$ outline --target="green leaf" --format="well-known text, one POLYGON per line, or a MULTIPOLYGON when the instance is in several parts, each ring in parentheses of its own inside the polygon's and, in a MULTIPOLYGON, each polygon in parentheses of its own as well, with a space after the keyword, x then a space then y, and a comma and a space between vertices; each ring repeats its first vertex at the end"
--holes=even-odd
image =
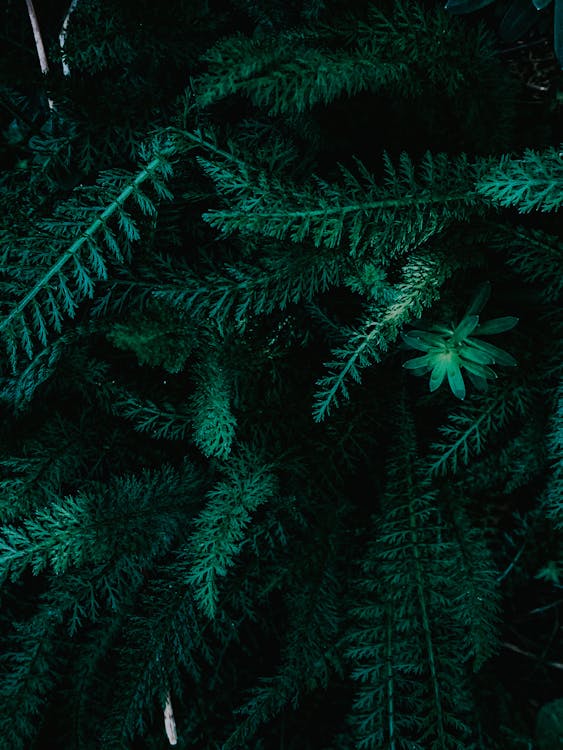
POLYGON ((447 361, 447 371, 448 381, 453 394, 459 399, 464 400, 466 395, 466 390, 464 381, 460 369, 459 364, 453 360, 447 361))
POLYGON ((510 316, 506 316, 500 318, 492 319, 476 327, 475 332, 480 335, 486 334, 489 335, 500 333, 511 329, 518 323, 519 319, 518 317, 510 316))
MULTIPOLYGON (((465 368, 470 381, 478 390, 482 392, 486 392, 488 388, 488 382, 486 378, 469 370, 465 368)), ((464 363, 461 364, 464 366, 464 363)))
POLYGON ((448 0, 445 6, 446 10, 454 14, 464 14, 474 12, 492 3, 494 0, 448 0))
POLYGON ((422 370, 421 374, 428 371, 432 368, 432 363, 435 359, 430 355, 426 355, 422 357, 417 357, 413 359, 406 361, 403 365, 404 369, 415 370, 422 370))
POLYGON ((474 362, 470 360, 462 359, 460 365, 469 373, 480 379, 497 379, 497 374, 492 369, 485 365, 474 362))
POLYGON ((431 392, 435 391, 439 388, 443 381, 446 374, 446 367, 447 361, 444 359, 440 359, 434 367, 431 374, 429 387, 431 392))
POLYGON ((514 42, 521 38, 539 19, 536 7, 532 4, 531 0, 513 0, 512 4, 508 8, 500 24, 499 33, 503 40, 509 42, 514 42))
POLYGON ((552 1, 553 0, 532 0, 533 3, 535 7, 538 11, 543 9, 550 5, 552 1))
POLYGON ((479 287, 473 300, 470 304, 465 313, 465 317, 471 316, 479 314, 487 302, 490 296, 491 290, 490 282, 486 281, 479 287))
POLYGON ((480 350, 469 346, 464 346, 460 353, 462 358, 467 359, 480 365, 485 365, 494 364, 495 360, 492 354, 480 350))
POLYGON ((509 353, 500 348, 486 342, 481 341, 477 339, 471 339, 469 344, 479 350, 491 354, 493 357, 493 363, 496 363, 507 366, 516 366, 517 362, 509 353))
POLYGON ((474 331, 478 324, 479 320, 478 315, 465 316, 455 330, 453 336, 453 342, 459 342, 464 341, 474 331))
POLYGON ((423 351, 428 351, 433 348, 441 348, 444 344, 444 340, 442 336, 419 330, 413 330, 406 333, 402 332, 401 335, 404 341, 412 348, 423 351))

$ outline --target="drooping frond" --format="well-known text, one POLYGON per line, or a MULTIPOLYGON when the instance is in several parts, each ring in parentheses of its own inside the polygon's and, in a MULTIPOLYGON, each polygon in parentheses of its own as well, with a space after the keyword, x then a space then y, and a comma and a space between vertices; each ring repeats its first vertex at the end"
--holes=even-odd
MULTIPOLYGON (((96 329, 96 322, 86 325, 80 325, 49 340, 44 347, 34 353, 32 358, 22 368, 15 372, 6 374, 0 378, 0 401, 9 404, 16 414, 22 413, 29 408, 30 404, 43 384, 49 381, 60 366, 65 354, 74 351, 75 359, 79 359, 78 349, 96 329)), ((103 364, 99 363, 99 375, 104 368, 103 364)))
POLYGON ((275 494, 277 483, 270 466, 264 465, 258 457, 247 451, 233 458, 223 468, 224 478, 207 494, 208 500, 204 508, 195 520, 195 527, 187 550, 191 561, 189 579, 194 591, 194 599, 201 610, 210 618, 216 617, 220 579, 227 575, 244 543, 246 531, 256 509, 275 494))
POLYGON ((196 81, 197 101, 202 108, 229 95, 242 94, 249 97, 256 106, 266 108, 270 114, 306 111, 321 103, 326 105, 343 95, 352 96, 365 91, 372 93, 390 87, 395 93, 410 96, 420 93, 427 82, 440 87, 452 96, 477 73, 467 63, 467 59, 478 60, 483 67, 494 60, 492 45, 483 29, 469 30, 449 21, 441 11, 425 12, 417 3, 395 3, 392 13, 386 13, 375 5, 369 5, 367 20, 352 16, 315 27, 264 35, 251 39, 240 34, 220 41, 205 56, 209 70, 196 81), (437 37, 441 40, 440 46, 432 43, 437 37))

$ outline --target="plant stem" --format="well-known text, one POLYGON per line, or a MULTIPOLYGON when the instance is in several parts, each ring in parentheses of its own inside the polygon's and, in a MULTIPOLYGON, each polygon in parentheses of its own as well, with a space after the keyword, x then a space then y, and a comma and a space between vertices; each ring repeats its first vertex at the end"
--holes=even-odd
MULTIPOLYGON (((46 53, 38 20, 33 3, 33 0, 26 0, 26 4, 32 28, 41 70, 44 75, 47 75, 49 71, 49 67, 46 53)), ((52 99, 48 97, 48 104, 51 111, 55 109, 54 103, 52 99)))
POLYGON ((78 4, 78 0, 72 0, 62 24, 61 31, 59 35, 59 43, 61 51, 63 74, 66 76, 70 76, 71 71, 64 50, 70 17, 78 4))

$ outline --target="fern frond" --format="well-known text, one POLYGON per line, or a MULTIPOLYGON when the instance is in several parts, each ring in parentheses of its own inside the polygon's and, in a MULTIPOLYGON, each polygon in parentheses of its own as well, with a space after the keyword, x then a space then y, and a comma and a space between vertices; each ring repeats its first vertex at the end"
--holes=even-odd
MULTIPOLYGON (((100 433, 92 423, 91 412, 84 412, 78 421, 66 419, 57 413, 41 429, 37 429, 33 437, 22 442, 10 443, 10 450, 5 449, 0 461, 1 478, 0 483, 0 522, 6 523, 32 515, 38 509, 49 505, 53 499, 79 490, 83 483, 83 478, 94 466, 104 466, 104 450, 106 446, 100 439, 100 433)), ((107 433, 104 437, 110 446, 115 437, 107 433)))
POLYGON ((175 556, 169 565, 157 567, 136 603, 136 608, 122 623, 122 639, 114 655, 116 662, 110 700, 111 710, 102 730, 104 747, 126 747, 137 734, 144 734, 155 700, 163 707, 168 691, 182 693, 187 680, 198 690, 201 683, 201 670, 205 663, 211 661, 212 653, 204 639, 198 613, 193 601, 190 588, 185 583, 187 573, 186 562, 181 556, 175 556))
POLYGON ((155 556, 168 547, 186 519, 186 502, 194 503, 194 496, 199 492, 199 481, 193 469, 187 463, 181 474, 166 466, 151 475, 148 471, 141 477, 132 476, 116 480, 108 488, 101 488, 99 492, 85 491, 53 501, 19 525, 6 525, 0 528, 0 576, 17 580, 28 566, 36 574, 48 567, 59 575, 71 567, 81 567, 89 563, 113 561, 121 555, 142 554, 144 559, 155 556), (158 525, 152 524, 150 518, 158 519, 158 525), (108 506, 108 495, 112 502, 108 506))
POLYGON ((439 428, 443 439, 439 442, 434 442, 431 447, 432 453, 429 460, 428 469, 429 475, 443 475, 457 472, 460 465, 467 465, 472 458, 481 454, 489 438, 504 427, 516 415, 522 415, 526 407, 528 394, 524 387, 518 385, 511 388, 494 389, 488 393, 475 398, 460 410, 451 414, 446 425, 439 428))
POLYGON ((195 443, 206 456, 213 456, 223 459, 227 458, 231 452, 236 432, 237 420, 232 411, 232 384, 225 369, 215 352, 210 352, 194 370, 194 376, 196 380, 196 388, 190 399, 190 406, 194 431, 193 438, 195 443))
POLYGON ((535 284, 542 297, 548 302, 553 302, 559 299, 563 286, 563 277, 560 270, 563 259, 563 242, 557 237, 542 231, 515 226, 499 226, 495 228, 498 235, 498 239, 493 236, 492 242, 506 253, 508 265, 514 269, 528 284, 535 284))
POLYGON ((552 411, 548 445, 548 458, 551 471, 545 496, 544 502, 547 512, 555 527, 563 532, 563 388, 560 383, 552 411))
POLYGON ((316 247, 334 248, 343 245, 354 255, 370 246, 377 247, 383 257, 391 257, 418 246, 442 230, 453 221, 463 221, 479 210, 476 194, 473 189, 474 168, 464 156, 451 161, 445 154, 432 155, 427 152, 415 177, 414 167, 406 154, 401 157, 401 169, 397 170, 386 156, 387 176, 383 185, 378 185, 364 166, 359 163, 359 177, 343 167, 343 184, 329 183, 317 177, 314 182, 299 185, 284 181, 275 176, 257 172, 246 166, 241 170, 230 165, 198 159, 205 171, 215 181, 219 194, 224 195, 230 208, 209 210, 202 216, 212 227, 227 235, 237 232, 258 234, 279 239, 288 237, 294 242, 304 242, 309 237, 316 247))
POLYGON ((476 74, 474 66, 486 68, 485 60, 493 61, 494 53, 491 41, 482 29, 469 31, 454 23, 449 23, 442 12, 426 12, 416 3, 396 3, 391 14, 386 14, 374 5, 370 5, 368 22, 352 17, 311 29, 291 31, 249 39, 239 35, 221 41, 207 53, 208 72, 196 81, 197 101, 202 108, 227 96, 241 93, 249 97, 256 106, 267 108, 270 115, 309 111, 318 103, 329 104, 343 94, 353 96, 364 91, 375 92, 383 88, 391 88, 400 95, 413 96, 420 93, 428 81, 452 96, 476 74), (342 49, 334 49, 335 44, 347 42, 342 49))
POLYGON ((460 621, 466 634, 463 646, 464 653, 473 660, 473 671, 478 672, 486 661, 497 652, 499 645, 499 629, 501 610, 501 601, 497 573, 482 530, 472 526, 462 507, 463 503, 452 492, 448 498, 454 508, 452 527, 457 543, 455 569, 451 572, 459 578, 461 593, 458 610, 460 621))
POLYGON ((365 320, 363 330, 347 329, 345 345, 333 350, 333 354, 337 359, 324 365, 332 372, 318 380, 313 413, 315 421, 322 421, 339 402, 341 397, 349 398, 348 383, 351 379, 357 383, 361 383, 361 370, 379 361, 405 324, 420 316, 425 308, 429 307, 438 299, 443 282, 453 273, 454 264, 436 254, 429 256, 420 254, 411 256, 403 268, 404 281, 390 290, 388 294, 393 296, 382 309, 378 306, 374 306, 372 314, 365 320))
POLYGON ((34 253, 38 258, 45 254, 49 263, 39 262, 39 268, 31 265, 21 277, 29 289, 15 305, 3 300, 4 314, 0 322, 0 334, 6 343, 13 369, 17 369, 17 350, 22 348, 31 360, 37 344, 46 345, 50 329, 60 332, 65 318, 74 317, 80 303, 93 295, 94 285, 97 280, 107 278, 107 259, 122 263, 129 254, 129 245, 140 237, 136 222, 124 206, 129 202, 135 202, 142 214, 153 215, 155 207, 140 188, 147 181, 160 191, 159 175, 169 177, 171 173, 168 158, 174 153, 170 149, 157 155, 132 179, 127 178, 125 184, 123 174, 112 173, 101 176, 98 188, 88 193, 94 200, 93 205, 85 201, 86 193, 78 189, 56 219, 44 222, 37 235, 26 241, 30 249, 22 252, 34 253), (100 194, 117 193, 109 205, 103 208, 96 204, 100 194), (68 245, 68 239, 78 234, 78 238, 68 245))
POLYGON ((542 152, 526 149, 521 157, 503 156, 498 164, 485 172, 479 178, 476 185, 478 193, 495 205, 506 207, 517 207, 520 213, 528 213, 532 211, 553 212, 563 205, 563 152, 553 147, 542 152))
POLYGON ((236 556, 244 543, 246 531, 255 510, 275 494, 277 483, 270 466, 263 465, 257 457, 246 451, 239 456, 233 456, 223 469, 225 479, 219 482, 208 494, 208 502, 195 521, 195 528, 188 547, 191 563, 188 579, 194 591, 194 598, 200 609, 211 619, 216 618, 219 595, 219 579, 227 575, 228 569, 234 565, 236 556))
POLYGON ((149 399, 141 399, 130 393, 123 392, 113 403, 113 409, 116 414, 129 420, 134 424, 135 430, 149 434, 156 439, 184 440, 191 429, 191 420, 189 414, 180 411, 170 403, 163 403, 158 405, 149 399))
POLYGON ((61 652, 58 635, 60 624, 59 612, 43 605, 30 620, 16 623, 14 630, 4 641, 0 665, 0 733, 3 738, 9 738, 10 747, 14 750, 27 750, 40 731, 41 725, 37 718, 42 712, 52 690, 59 680, 62 664, 61 652))
POLYGON ((362 566, 359 600, 352 610, 354 622, 347 637, 347 654, 353 669, 352 675, 357 684, 355 701, 349 719, 358 748, 365 750, 406 747, 464 750, 471 736, 468 724, 470 701, 459 648, 465 627, 460 613, 467 605, 460 594, 458 552, 439 511, 436 492, 422 476, 416 459, 413 424, 403 406, 396 413, 402 429, 389 456, 387 473, 388 479, 381 513, 374 518, 372 537, 362 566))
POLYGON ((222 746, 225 750, 248 747, 262 724, 274 719, 285 709, 296 708, 308 693, 327 687, 329 677, 341 667, 336 645, 339 621, 338 582, 324 549, 316 549, 312 560, 304 560, 299 564, 308 563, 306 580, 299 580, 296 593, 288 597, 289 624, 282 648, 281 665, 275 676, 261 679, 259 687, 253 690, 251 697, 235 712, 242 717, 236 729, 222 746), (308 579, 312 569, 314 573, 312 583, 308 579))

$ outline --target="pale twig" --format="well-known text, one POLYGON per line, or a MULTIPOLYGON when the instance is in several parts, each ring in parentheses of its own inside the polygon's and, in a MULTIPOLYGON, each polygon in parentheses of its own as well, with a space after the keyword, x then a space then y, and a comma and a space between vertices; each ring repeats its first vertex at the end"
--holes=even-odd
POLYGON ((527 538, 525 538, 520 548, 512 561, 501 575, 497 577, 496 582, 499 583, 510 573, 517 563, 524 550, 527 543, 527 538))
POLYGON ((175 720, 172 706, 170 693, 168 693, 166 699, 166 704, 164 710, 164 718, 165 728, 169 744, 173 746, 177 744, 177 734, 175 720))
MULTIPOLYGON (((49 71, 49 66, 40 28, 38 20, 33 3, 33 0, 26 0, 26 4, 33 33, 41 70, 44 75, 47 75, 49 71)), ((48 102, 50 110, 53 111, 55 107, 52 99, 48 97, 48 102)))
POLYGON ((563 663, 550 661, 543 659, 532 653, 522 649, 515 645, 511 643, 503 641, 502 644, 505 648, 509 649, 515 652, 541 662, 551 667, 556 669, 563 670, 563 663))
POLYGON ((63 22, 60 34, 59 35, 59 43, 61 51, 63 74, 66 76, 70 76, 70 67, 67 61, 67 58, 64 50, 70 17, 78 4, 78 0, 72 0, 63 22))

